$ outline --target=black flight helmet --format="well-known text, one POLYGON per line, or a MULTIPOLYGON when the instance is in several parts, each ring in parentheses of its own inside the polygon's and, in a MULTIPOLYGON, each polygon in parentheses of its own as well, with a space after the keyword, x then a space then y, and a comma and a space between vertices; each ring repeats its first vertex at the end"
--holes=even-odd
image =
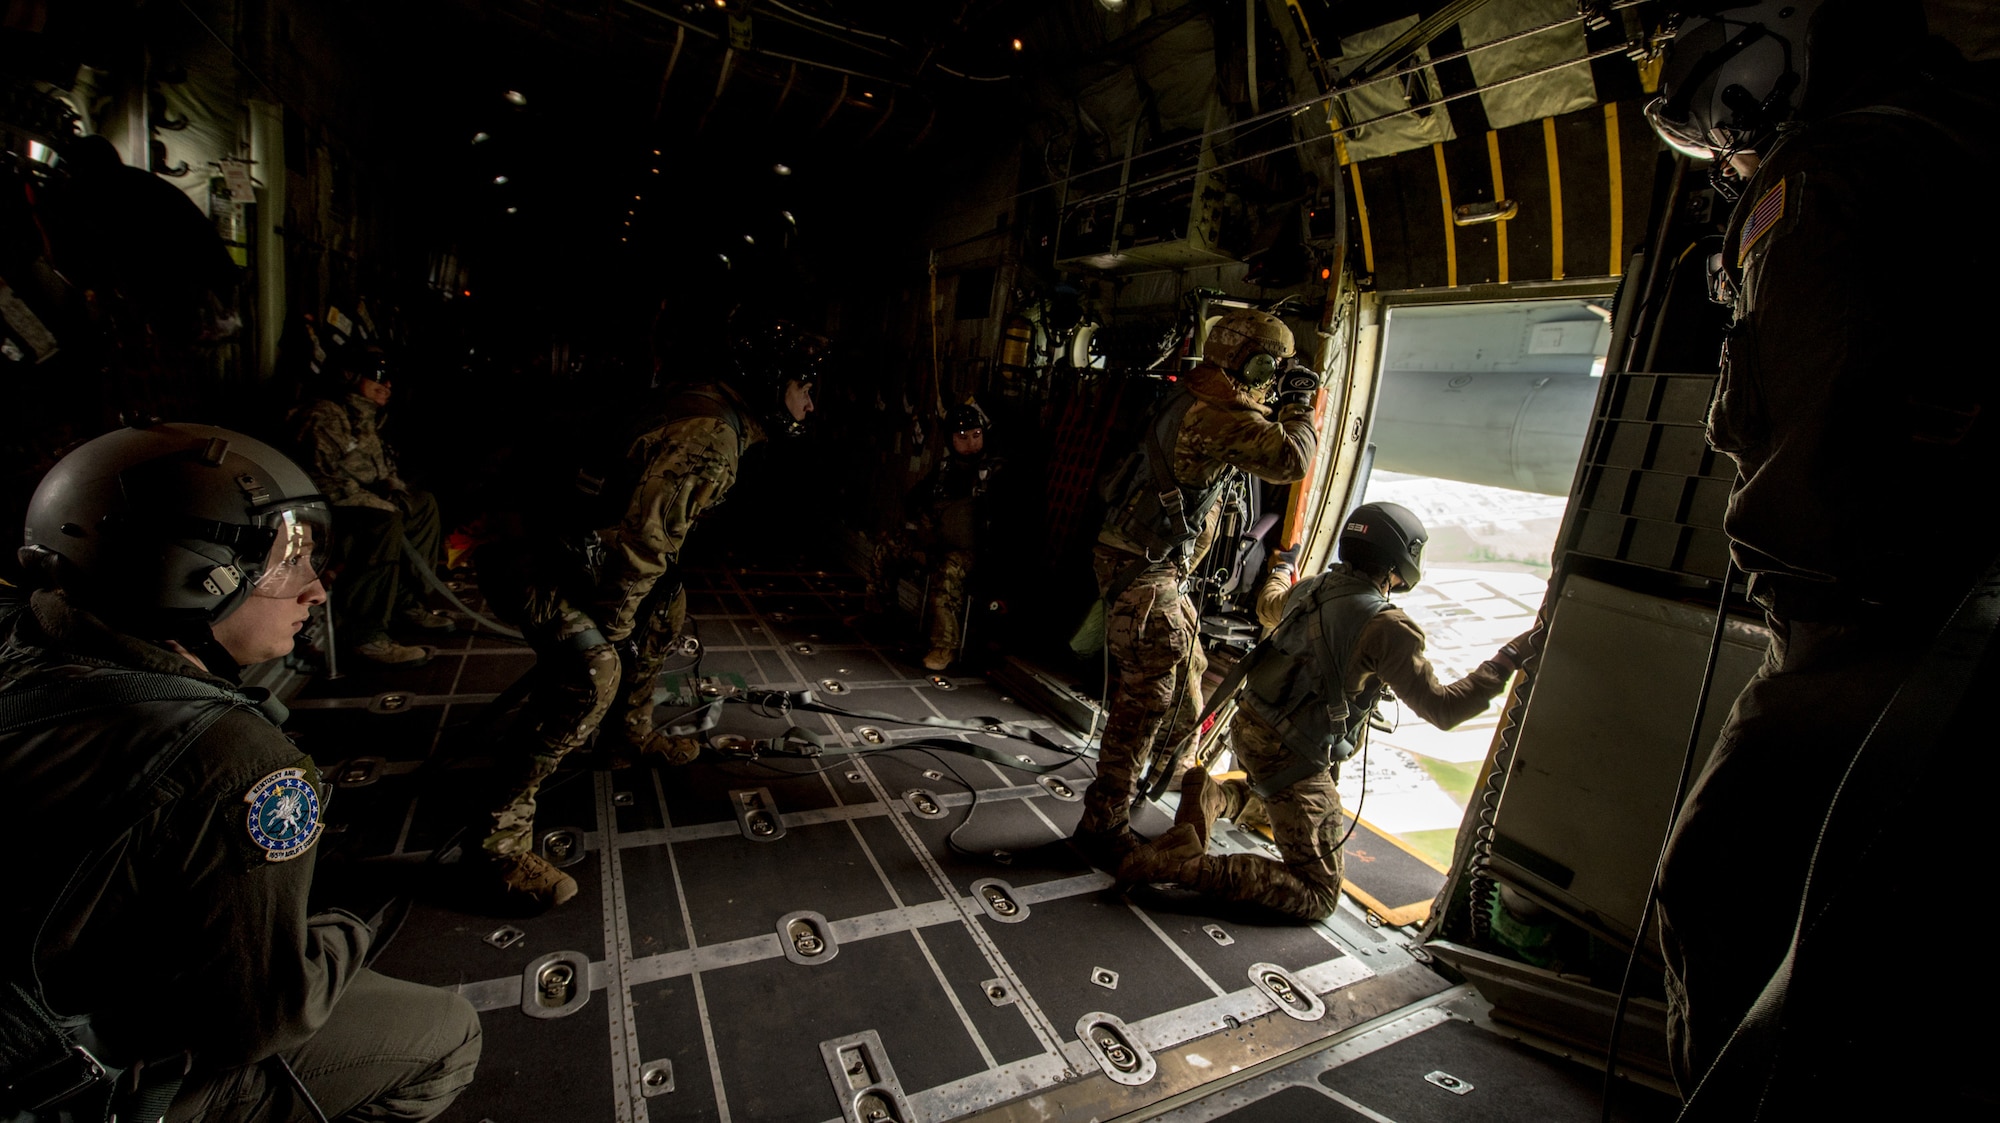
POLYGON ((1349 515, 1337 540, 1339 559, 1360 567, 1394 572, 1407 587, 1413 588, 1420 582, 1423 551, 1429 534, 1416 514, 1399 504, 1388 502, 1370 502, 1357 507, 1349 515))
POLYGON ((798 436, 807 430, 807 418, 793 418, 786 400, 789 385, 797 382, 810 393, 828 369, 828 347, 825 338, 805 331, 788 321, 772 319, 736 335, 731 343, 730 363, 736 388, 774 436, 798 436))
POLYGON ((28 507, 19 561, 36 584, 61 588, 79 605, 121 631, 151 640, 176 640, 194 650, 214 642, 208 628, 240 607, 250 595, 295 598, 317 580, 331 547, 331 509, 306 473, 274 448, 240 433, 207 425, 164 423, 121 429, 86 442, 60 459, 41 480, 28 507))
POLYGON ((954 407, 946 416, 946 432, 952 434, 977 430, 983 431, 991 427, 990 419, 976 404, 968 403, 954 407))

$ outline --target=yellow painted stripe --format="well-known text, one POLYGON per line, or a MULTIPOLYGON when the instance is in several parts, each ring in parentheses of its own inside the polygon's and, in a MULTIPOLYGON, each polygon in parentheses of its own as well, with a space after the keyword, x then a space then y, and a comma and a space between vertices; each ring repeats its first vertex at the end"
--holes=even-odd
MULTIPOLYGON (((1486 135, 1494 200, 1496 204, 1507 197, 1505 193, 1497 131, 1489 130, 1486 135)), ((1504 220, 1493 223, 1496 233, 1496 249, 1498 261, 1498 282, 1503 284, 1509 282, 1509 247, 1507 231, 1508 223, 1504 220)))
POLYGON ((1560 280, 1564 275, 1563 217, 1557 139, 1553 118, 1543 118, 1550 204, 1552 269, 1550 278, 1560 280))
POLYGON ((1447 271, 1447 287, 1457 287, 1456 237, 1450 186, 1442 144, 1434 142, 1433 149, 1438 175, 1445 240, 1447 271))
POLYGON ((1349 168, 1351 181, 1353 188, 1357 215, 1360 223, 1364 258, 1364 270, 1372 275, 1375 269, 1373 258, 1369 218, 1365 197, 1357 164, 1350 163, 1349 168))
POLYGON ((1607 103, 1604 108, 1609 171, 1608 184, 1610 208, 1610 262, 1609 275, 1615 277, 1622 274, 1622 178, 1619 131, 1616 103, 1607 103))

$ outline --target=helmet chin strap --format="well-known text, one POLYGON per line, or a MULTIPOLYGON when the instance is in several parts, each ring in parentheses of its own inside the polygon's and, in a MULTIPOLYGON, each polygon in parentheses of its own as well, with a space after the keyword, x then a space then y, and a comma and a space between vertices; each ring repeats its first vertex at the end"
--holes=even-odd
POLYGON ((209 673, 233 683, 240 683, 241 668, 236 659, 214 636, 211 625, 204 621, 195 621, 181 626, 169 638, 188 654, 200 660, 209 673))

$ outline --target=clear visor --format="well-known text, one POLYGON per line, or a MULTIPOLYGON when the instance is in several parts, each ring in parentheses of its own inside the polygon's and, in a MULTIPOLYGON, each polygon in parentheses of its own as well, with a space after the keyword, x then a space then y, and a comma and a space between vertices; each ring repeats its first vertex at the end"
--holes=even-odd
POLYGON ((323 508, 288 508, 270 517, 276 534, 261 569, 251 583, 254 595, 283 599, 296 598, 320 578, 330 556, 332 540, 331 512, 323 508))
POLYGON ((1672 120, 1666 116, 1667 97, 1655 97, 1644 109, 1645 118, 1656 133, 1668 146, 1690 159, 1706 161, 1717 159, 1728 151, 1730 146, 1724 130, 1716 129, 1704 133, 1691 122, 1672 120))

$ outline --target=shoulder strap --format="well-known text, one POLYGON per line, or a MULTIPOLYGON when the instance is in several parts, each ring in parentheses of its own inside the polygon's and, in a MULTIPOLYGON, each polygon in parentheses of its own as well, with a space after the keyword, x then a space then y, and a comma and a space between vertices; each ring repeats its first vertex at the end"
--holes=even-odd
POLYGON ((249 701, 237 693, 185 676, 153 672, 132 671, 78 678, 62 678, 0 692, 0 732, 12 732, 29 726, 62 722, 93 710, 156 701, 211 699, 247 705, 249 701))
POLYGON ((1354 715, 1351 710, 1359 708, 1363 719, 1372 707, 1373 696, 1363 697, 1359 707, 1347 707, 1344 691, 1347 662, 1363 628, 1390 603, 1388 599, 1375 589, 1355 589, 1323 583, 1315 592, 1309 616, 1303 621, 1312 644, 1319 649, 1320 658, 1316 661, 1321 671, 1320 693, 1330 707, 1337 703, 1349 710, 1348 725, 1352 728, 1354 715))
POLYGON ((661 416, 670 419, 688 416, 708 417, 721 420, 740 440, 745 428, 740 411, 720 393, 701 387, 691 387, 680 391, 669 398, 660 412, 661 416))
POLYGON ((1184 388, 1178 391, 1147 429, 1148 453, 1153 463, 1155 483, 1178 489, 1179 482, 1173 471, 1173 462, 1169 450, 1177 441, 1180 428, 1194 399, 1191 391, 1184 388), (1170 434, 1163 441, 1162 430, 1170 430, 1170 434))

